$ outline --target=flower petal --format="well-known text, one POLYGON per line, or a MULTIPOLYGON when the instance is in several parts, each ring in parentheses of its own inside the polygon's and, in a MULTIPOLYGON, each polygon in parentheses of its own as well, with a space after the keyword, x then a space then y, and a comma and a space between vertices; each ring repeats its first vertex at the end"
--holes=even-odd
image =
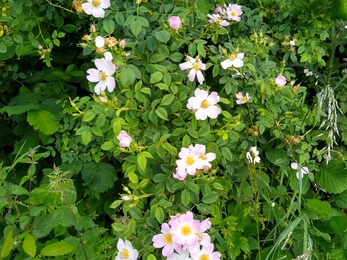
POLYGON ((193 68, 193 66, 192 62, 189 61, 179 64, 180 69, 183 70, 189 69, 193 68))
POLYGON ((221 63, 222 68, 225 69, 226 69, 232 66, 233 65, 233 61, 229 59, 226 60, 222 62, 221 63))

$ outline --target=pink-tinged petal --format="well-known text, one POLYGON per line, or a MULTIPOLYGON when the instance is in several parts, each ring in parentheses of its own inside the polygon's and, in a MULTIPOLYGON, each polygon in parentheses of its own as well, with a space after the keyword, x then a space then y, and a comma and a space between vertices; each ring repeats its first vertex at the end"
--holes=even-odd
POLYGON ((216 159, 216 154, 211 152, 210 153, 206 153, 205 156, 207 161, 212 161, 216 159))
POLYGON ((198 88, 196 89, 195 89, 194 93, 196 98, 197 98, 202 101, 203 100, 207 99, 208 97, 208 92, 204 90, 202 90, 198 88))
POLYGON ((130 251, 130 258, 128 259, 138 259, 138 251, 135 249, 134 249, 130 251))
POLYGON ((206 70, 206 64, 202 63, 202 62, 199 58, 198 62, 199 68, 202 70, 206 70))
POLYGON ((188 75, 188 79, 193 82, 195 78, 196 72, 196 70, 195 69, 191 69, 188 75))
POLYGON ((187 108, 190 109, 196 109, 200 108, 201 104, 201 101, 195 97, 191 97, 188 99, 187 108))
POLYGON ((161 227, 161 232, 165 234, 168 233, 170 233, 170 227, 167 223, 163 223, 161 227))
POLYGON ((184 157, 187 157, 190 153, 189 149, 184 147, 182 147, 178 155, 179 155, 179 158, 184 159, 186 158, 184 157))
POLYGON ((114 74, 116 70, 116 68, 114 64, 109 60, 105 60, 106 67, 105 67, 104 71, 106 74, 106 75, 110 76, 114 74))
POLYGON ((244 57, 244 53, 238 53, 236 57, 237 58, 242 60, 244 57))
POLYGON ((193 64, 196 62, 196 59, 190 56, 187 56, 190 62, 193 64))
POLYGON ((109 92, 113 92, 113 91, 115 88, 115 81, 113 77, 108 77, 107 76, 106 81, 107 88, 109 92))
POLYGON ((236 103, 239 105, 245 103, 240 100, 236 100, 236 103))
POLYGON ((96 18, 103 18, 105 14, 104 8, 103 10, 99 5, 98 7, 94 8, 92 15, 96 18))
POLYGON ((199 120, 205 120, 207 117, 207 113, 205 109, 198 109, 195 114, 196 119, 199 120))
POLYGON ((110 4, 110 0, 102 0, 100 3, 100 7, 104 9, 108 8, 109 6, 110 8, 111 2, 110 4))
POLYGON ((207 99, 210 104, 210 105, 214 105, 218 103, 220 99, 220 98, 217 92, 211 92, 211 93, 208 97, 207 99))
POLYGON ((162 252, 163 256, 167 257, 171 255, 174 251, 174 244, 168 245, 170 244, 166 244, 163 249, 162 252))
POLYGON ((193 68, 193 66, 192 62, 189 61, 179 64, 180 69, 183 70, 189 69, 193 68))
POLYGON ((122 251, 125 247, 124 241, 120 238, 117 243, 117 247, 118 251, 122 251))
POLYGON ((94 88, 94 92, 98 95, 100 95, 101 91, 100 85, 96 85, 94 88))
POLYGON ((221 112, 221 110, 216 106, 210 106, 207 111, 208 118, 209 117, 214 119, 218 117, 218 116, 221 112))
POLYGON ((88 3, 83 3, 82 6, 82 8, 86 14, 91 15, 94 9, 94 5, 92 3, 86 2, 88 3))
POLYGON ((222 68, 225 69, 229 68, 229 67, 233 66, 233 61, 229 59, 226 60, 222 62, 221 63, 222 68))
POLYGON ((99 81, 95 87, 96 88, 100 90, 100 92, 105 90, 106 89, 106 85, 104 81, 99 81))
POLYGON ((94 82, 98 82, 100 81, 99 76, 99 70, 92 68, 90 69, 89 70, 88 68, 87 73, 90 74, 85 77, 89 80, 87 81, 94 82))
POLYGON ((166 244, 164 242, 164 235, 162 234, 158 234, 152 237, 154 238, 152 238, 153 246, 156 248, 161 248, 165 246, 166 244))
POLYGON ((195 164, 187 166, 186 170, 187 174, 191 175, 195 175, 196 173, 196 171, 197 169, 195 164))
POLYGON ((188 239, 186 241, 187 245, 191 246, 196 244, 197 243, 199 238, 198 237, 197 235, 193 235, 186 238, 188 239))
POLYGON ((197 78, 199 83, 202 84, 203 84, 204 78, 204 77, 201 71, 199 70, 197 71, 196 72, 197 78))
POLYGON ((241 68, 244 64, 244 62, 240 59, 237 58, 233 60, 233 66, 236 68, 241 68))
POLYGON ((95 59, 94 63, 98 70, 101 71, 105 71, 107 66, 106 60, 104 59, 95 59))
POLYGON ((298 163, 294 162, 292 163, 291 164, 291 168, 295 170, 297 170, 299 167, 298 163))
POLYGON ((229 25, 230 23, 225 20, 223 20, 220 24, 220 25, 225 27, 229 25))
POLYGON ((98 35, 95 39, 95 43, 96 47, 100 48, 104 46, 105 45, 105 41, 103 37, 99 36, 98 35))
POLYGON ((241 99, 243 97, 242 92, 237 92, 239 93, 235 94, 236 98, 241 99))

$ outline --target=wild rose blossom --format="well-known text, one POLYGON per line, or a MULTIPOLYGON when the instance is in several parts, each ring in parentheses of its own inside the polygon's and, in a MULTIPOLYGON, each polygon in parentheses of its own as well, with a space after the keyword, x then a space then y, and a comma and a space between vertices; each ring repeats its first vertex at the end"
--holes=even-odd
POLYGON ((278 87, 282 87, 286 85, 287 81, 285 77, 281 75, 280 75, 275 79, 275 83, 278 87))
POLYGON ((211 152, 206 153, 206 149, 205 145, 197 144, 195 146, 191 145, 188 148, 182 147, 179 153, 179 158, 176 162, 176 170, 174 174, 173 172, 173 177, 180 180, 184 180, 188 174, 191 175, 195 175, 198 170, 204 170, 212 168, 211 162, 216 158, 216 154, 211 152))
POLYGON ((291 163, 291 168, 295 170, 297 170, 296 175, 297 179, 302 179, 304 175, 304 174, 308 174, 309 172, 308 168, 307 167, 303 167, 297 163, 296 162, 292 162, 294 163, 291 163))
POLYGON ((169 25, 172 29, 177 30, 182 26, 182 24, 181 20, 179 16, 173 16, 169 17, 168 21, 169 25))
POLYGON ((115 65, 112 62, 112 54, 110 53, 105 53, 105 58, 97 59, 96 59, 94 63, 95 63, 96 69, 92 68, 87 70, 88 75, 87 76, 88 81, 93 82, 97 82, 97 84, 94 88, 94 92, 99 95, 99 94, 107 88, 109 92, 113 91, 115 87, 115 80, 113 77, 114 72, 115 74, 116 69, 115 65))
POLYGON ((110 0, 87 0, 87 2, 82 4, 82 8, 86 14, 94 16, 96 18, 103 18, 105 15, 105 11, 103 10, 111 6, 110 0))
POLYGON ((117 243, 117 246, 118 252, 116 256, 115 260, 136 260, 138 257, 138 251, 132 247, 132 244, 127 240, 124 241, 120 238, 117 243))
POLYGON ((229 22, 228 22, 222 18, 219 14, 207 14, 208 18, 210 18, 209 21, 209 23, 216 23, 221 27, 225 27, 229 25, 229 22))
POLYGON ((260 163, 259 151, 258 151, 256 146, 252 146, 246 154, 246 157, 249 163, 255 163, 253 164, 260 163))
POLYGON ((195 59, 189 56, 187 56, 188 61, 187 61, 183 63, 179 64, 179 66, 181 70, 185 70, 190 69, 190 71, 188 75, 188 79, 193 82, 195 78, 196 76, 197 78, 199 83, 202 84, 204 80, 204 77, 201 71, 206 69, 206 64, 202 63, 203 62, 199 59, 195 59))
POLYGON ((207 117, 212 118, 217 118, 221 111, 216 105, 219 102, 220 98, 217 92, 211 92, 209 95, 208 91, 202 90, 198 88, 194 91, 195 96, 188 99, 187 108, 193 110, 194 113, 195 111, 195 116, 197 120, 205 120, 207 117))
POLYGON ((235 94, 236 98, 237 98, 236 103, 240 105, 240 104, 244 104, 247 103, 250 98, 251 98, 249 94, 247 92, 245 96, 243 96, 242 92, 238 92, 240 93, 235 94))
MULTIPOLYGON (((232 21, 240 22, 241 20, 241 16, 243 13, 241 9, 241 6, 236 4, 229 4, 228 6, 224 4, 223 6, 217 6, 215 10, 215 14, 220 17, 221 21, 225 20, 232 21)), ((224 25, 220 24, 223 26, 227 26, 228 25, 224 25)), ((209 18, 211 18, 209 14, 209 18)), ((228 24, 229 26, 229 21, 228 24)))
POLYGON ((119 139, 119 146, 123 148, 125 148, 129 147, 131 142, 132 142, 132 138, 128 135, 126 131, 122 130, 121 130, 118 136, 117 137, 118 141, 119 139))
POLYGON ((233 67, 237 68, 241 68, 244 64, 243 60, 244 56, 244 53, 231 53, 233 54, 229 55, 228 59, 221 62, 221 65, 223 69, 226 69, 233 66, 233 67))
POLYGON ((169 260, 182 260, 208 259, 213 260, 211 259, 219 260, 218 256, 221 255, 217 252, 213 252, 214 247, 211 243, 211 237, 205 232, 211 227, 211 223, 208 218, 200 222, 199 220, 195 220, 192 212, 188 211, 183 214, 176 214, 175 216, 171 216, 169 222, 162 224, 161 234, 155 235, 152 240, 155 248, 163 248, 162 254, 169 260))

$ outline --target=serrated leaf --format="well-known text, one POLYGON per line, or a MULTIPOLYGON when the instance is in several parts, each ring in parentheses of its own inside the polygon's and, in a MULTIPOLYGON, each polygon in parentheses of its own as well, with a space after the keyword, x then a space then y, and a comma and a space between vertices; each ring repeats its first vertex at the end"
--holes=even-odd
POLYGON ((50 213, 49 215, 39 216, 37 216, 34 220, 32 227, 32 235, 36 238, 41 238, 47 236, 50 232, 57 224, 52 215, 50 213))
POLYGON ((120 74, 120 83, 125 87, 127 87, 134 83, 136 76, 133 70, 129 68, 122 68, 120 74))
POLYGON ((161 30, 161 31, 154 32, 156 33, 154 34, 157 40, 161 42, 166 43, 168 42, 170 38, 170 34, 169 32, 165 30, 161 30))
POLYGON ((53 243, 46 246, 41 250, 40 254, 44 256, 58 256, 68 254, 75 250, 75 246, 72 245, 64 241, 60 241, 60 242, 53 243))
POLYGON ((137 36, 140 32, 142 28, 142 24, 141 21, 135 20, 137 21, 132 22, 130 25, 130 29, 134 36, 137 37, 137 36))
POLYGON ((328 164, 329 165, 323 164, 322 165, 319 171, 315 174, 315 178, 318 185, 329 193, 340 193, 346 190, 347 190, 347 176, 345 167, 345 163, 341 161, 333 161, 328 164))
POLYGON ((320 216, 326 218, 330 217, 332 213, 332 209, 330 203, 326 201, 322 201, 315 199, 307 199, 305 205, 307 207, 315 213, 320 216))
POLYGON ((189 190, 184 190, 181 194, 181 201, 184 206, 188 206, 190 202, 190 194, 189 190))
POLYGON ((203 196, 202 201, 206 204, 211 204, 215 202, 215 200, 216 202, 218 198, 218 194, 215 192, 210 192, 212 193, 208 193, 203 196))
POLYGON ((38 105, 34 104, 28 104, 24 105, 20 105, 10 106, 6 106, 0 109, 0 113, 2 113, 7 112, 9 116, 14 115, 21 114, 31 110, 36 110, 40 107, 38 105))
POLYGON ((30 111, 29 111, 27 116, 27 120, 30 125, 34 127, 35 130, 38 130, 42 132, 47 135, 51 135, 59 130, 59 123, 55 116, 51 113, 49 111, 43 110, 32 110, 30 111))
POLYGON ((167 112, 164 108, 160 107, 158 107, 155 111, 158 117, 159 117, 165 120, 168 120, 168 116, 167 112))
POLYGON ((23 248, 24 252, 28 254, 29 256, 34 257, 36 253, 36 242, 34 236, 28 233, 26 233, 24 239, 23 244, 23 248))
POLYGON ((82 170, 82 178, 85 182, 88 187, 93 190, 97 192, 103 192, 112 187, 114 183, 117 179, 117 174, 115 168, 115 167, 108 163, 100 162, 99 163, 93 162, 87 162, 82 170))
POLYGON ((0 256, 2 257, 0 258, 4 258, 8 256, 13 248, 14 245, 13 232, 11 227, 10 229, 6 236, 3 244, 2 245, 1 252, 0 256))

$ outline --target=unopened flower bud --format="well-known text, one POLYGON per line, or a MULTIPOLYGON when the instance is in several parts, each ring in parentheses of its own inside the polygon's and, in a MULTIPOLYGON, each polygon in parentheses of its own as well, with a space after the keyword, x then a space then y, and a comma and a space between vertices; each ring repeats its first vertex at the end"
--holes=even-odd
POLYGON ((181 20, 179 16, 171 16, 168 20, 169 25, 172 29, 177 30, 182 26, 182 24, 181 20))

